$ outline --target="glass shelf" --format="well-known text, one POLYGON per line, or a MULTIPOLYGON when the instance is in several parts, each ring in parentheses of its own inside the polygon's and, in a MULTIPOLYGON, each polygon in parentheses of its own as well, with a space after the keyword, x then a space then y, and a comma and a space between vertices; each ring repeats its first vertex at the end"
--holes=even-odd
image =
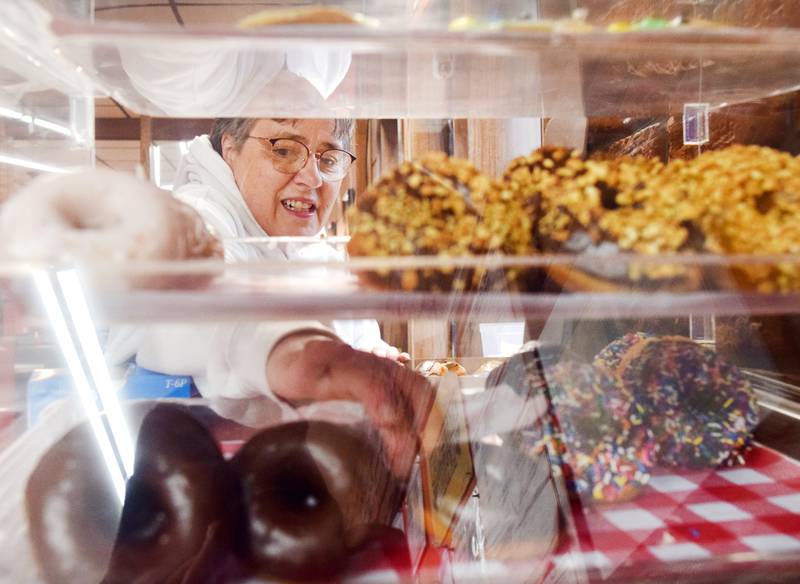
MULTIPOLYGON (((91 23, 58 15, 45 24, 46 39, 39 43, 53 50, 98 91, 110 95, 131 110, 152 116, 199 117, 252 116, 391 118, 491 118, 589 116, 646 116, 680 114, 685 103, 707 103, 712 110, 767 96, 783 94, 800 87, 800 31, 785 29, 754 29, 723 27, 681 27, 650 31, 614 33, 598 27, 588 32, 418 29, 407 26, 286 26, 244 31, 229 25, 197 25, 185 28, 163 24, 104 21, 91 23)), ((13 13, 13 3, 2 10, 13 13)))
MULTIPOLYGON (((245 318, 284 320, 298 317, 315 319, 372 318, 383 320, 407 320, 413 318, 445 318, 458 321, 506 321, 557 318, 589 320, 600 319, 683 317, 693 314, 738 315, 784 315, 800 313, 800 290, 789 287, 762 293, 747 287, 746 270, 783 269, 789 273, 800 272, 800 259, 789 256, 662 256, 646 257, 616 254, 602 257, 601 268, 615 274, 633 265, 646 270, 648 266, 667 266, 693 272, 694 288, 676 288, 671 281, 615 281, 614 289, 569 289, 555 276, 567 270, 578 273, 599 262, 578 256, 548 255, 525 257, 450 258, 428 257, 355 258, 347 262, 289 261, 262 261, 228 265, 217 261, 143 263, 125 266, 99 265, 79 269, 95 317, 101 322, 218 321, 245 318), (441 274, 437 287, 404 290, 379 283, 391 273, 441 274), (479 269, 487 274, 474 289, 459 289, 450 276, 479 269)), ((6 264, 0 268, 0 281, 13 297, 37 311, 36 292, 33 285, 36 275, 51 274, 72 269, 26 264, 6 264)))

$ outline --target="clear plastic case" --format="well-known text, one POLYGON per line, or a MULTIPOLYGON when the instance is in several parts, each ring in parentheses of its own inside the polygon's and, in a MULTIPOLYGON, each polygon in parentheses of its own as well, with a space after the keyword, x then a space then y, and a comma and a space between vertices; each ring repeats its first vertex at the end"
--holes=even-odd
MULTIPOLYGON (((0 260, 0 572, 18 582, 125 581, 253 582, 294 580, 405 582, 724 582, 797 581, 800 576, 800 346, 800 258, 794 253, 694 254, 566 253, 349 257, 347 221, 340 218, 329 238, 251 238, 221 243, 249 249, 258 260, 100 263, 0 260), (344 366, 351 375, 323 400, 280 398, 267 387, 267 347, 311 329, 320 337, 281 368, 321 387, 344 366), (354 352, 326 362, 331 330, 343 337, 375 320, 385 340, 410 354, 404 368, 354 352), (273 533, 285 538, 275 559, 268 542, 273 533)), ((39 173, 92 162, 92 98, 105 94, 140 116, 194 118, 241 116, 357 118, 359 158, 371 171, 349 179, 357 198, 395 164, 434 149, 462 155, 495 177, 515 158, 542 144, 570 146, 610 158, 643 152, 672 162, 734 143, 767 145, 796 154, 800 45, 789 5, 782 23, 759 13, 756 2, 670 2, 658 7, 624 2, 327 2, 367 18, 351 25, 302 24, 246 29, 238 24, 261 3, 7 2, 1 6, 0 155, 37 162, 39 173)), ((5 198, 31 177, 0 159, 0 192, 5 198)))

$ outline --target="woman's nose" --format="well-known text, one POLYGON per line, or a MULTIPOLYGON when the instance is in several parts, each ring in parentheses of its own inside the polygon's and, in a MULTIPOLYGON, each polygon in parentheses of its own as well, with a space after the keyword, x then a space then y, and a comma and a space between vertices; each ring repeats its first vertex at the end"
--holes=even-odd
POLYGON ((296 174, 296 179, 302 184, 313 189, 319 188, 323 184, 323 180, 319 170, 317 157, 311 154, 308 158, 305 164, 296 174))

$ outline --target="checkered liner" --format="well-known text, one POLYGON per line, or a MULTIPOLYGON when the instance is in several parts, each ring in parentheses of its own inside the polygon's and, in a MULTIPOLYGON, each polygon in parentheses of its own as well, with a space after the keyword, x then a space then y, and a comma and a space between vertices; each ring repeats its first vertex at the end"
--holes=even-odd
MULTIPOLYGON (((657 574, 659 565, 675 562, 697 562, 743 552, 762 554, 792 554, 800 561, 800 463, 758 443, 746 456, 745 466, 707 471, 657 470, 639 497, 630 503, 583 507, 576 500, 572 509, 573 527, 552 560, 556 571, 594 571, 604 578, 612 576, 616 570, 648 566, 657 574)), ((225 458, 230 458, 244 443, 240 440, 222 440, 221 445, 225 458)), ((475 566, 464 565, 465 574, 473 574, 475 566)))
POLYGON ((683 561, 695 562, 742 552, 765 554, 796 554, 800 560, 800 464, 762 445, 756 445, 747 456, 745 466, 707 471, 657 470, 640 496, 630 503, 582 508, 578 502, 573 506, 574 533, 562 546, 554 559, 555 565, 560 568, 597 570, 606 577, 618 569, 648 563, 656 567, 660 563, 683 561))

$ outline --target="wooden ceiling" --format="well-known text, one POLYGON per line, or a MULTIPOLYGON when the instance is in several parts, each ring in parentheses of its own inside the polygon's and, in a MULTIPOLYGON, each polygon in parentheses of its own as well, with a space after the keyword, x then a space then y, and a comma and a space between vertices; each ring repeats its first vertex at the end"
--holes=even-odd
POLYGON ((95 0, 95 19, 100 20, 111 20, 162 23, 166 24, 175 23, 180 25, 234 23, 246 16, 263 9, 276 6, 319 4, 321 2, 294 1, 235 0, 231 1, 207 0, 95 0))
MULTIPOLYGON (((123 21, 186 25, 217 23, 233 23, 253 12, 278 5, 306 5, 314 2, 302 1, 297 2, 253 0, 216 1, 208 0, 94 0, 94 12, 96 20, 123 21)), ((139 114, 129 110, 111 98, 98 98, 95 102, 96 132, 96 164, 131 172, 143 158, 140 142, 141 132, 139 114)), ((151 121, 151 141, 162 149, 162 174, 167 177, 177 164, 180 157, 178 143, 208 131, 210 120, 159 120, 151 121)))

